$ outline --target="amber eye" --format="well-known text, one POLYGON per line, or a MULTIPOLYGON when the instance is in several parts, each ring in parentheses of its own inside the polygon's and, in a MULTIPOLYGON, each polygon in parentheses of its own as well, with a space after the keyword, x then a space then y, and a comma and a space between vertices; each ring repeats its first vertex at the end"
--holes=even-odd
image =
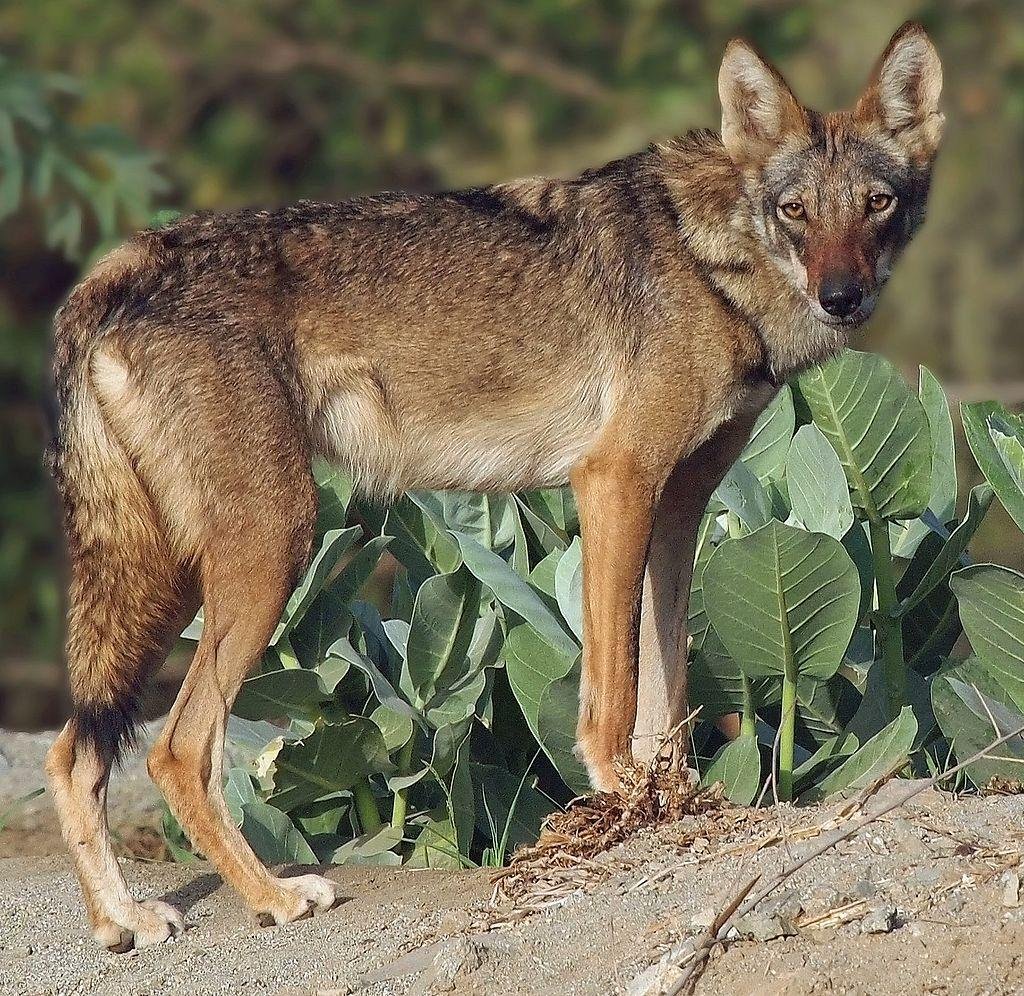
POLYGON ((878 213, 886 211, 894 200, 894 196, 883 193, 876 193, 869 196, 867 203, 869 212, 874 213, 878 213))
POLYGON ((779 209, 783 216, 791 220, 799 220, 805 218, 806 214, 803 204, 799 201, 790 201, 780 204, 779 209))

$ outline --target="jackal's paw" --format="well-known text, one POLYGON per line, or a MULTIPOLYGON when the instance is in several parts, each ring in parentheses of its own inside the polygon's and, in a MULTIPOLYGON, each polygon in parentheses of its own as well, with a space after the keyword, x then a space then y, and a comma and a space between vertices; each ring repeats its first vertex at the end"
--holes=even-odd
POLYGON ((297 877, 278 879, 276 884, 280 887, 280 891, 271 904, 257 915, 258 923, 264 927, 292 922, 311 916, 315 912, 323 912, 332 908, 339 899, 335 884, 327 878, 317 875, 304 875, 297 877))
POLYGON ((147 900, 134 904, 115 919, 104 919, 93 928, 93 936, 98 943, 114 953, 124 953, 132 949, 161 943, 182 933, 185 927, 181 914, 173 907, 159 900, 147 900))

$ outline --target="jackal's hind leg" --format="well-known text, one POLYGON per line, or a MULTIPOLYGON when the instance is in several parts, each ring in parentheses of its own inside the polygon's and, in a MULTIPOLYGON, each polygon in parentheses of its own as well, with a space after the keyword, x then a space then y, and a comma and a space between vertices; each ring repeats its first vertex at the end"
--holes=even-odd
POLYGON ((188 836, 240 895, 262 925, 283 924, 332 907, 336 901, 335 885, 324 877, 309 875, 283 879, 273 876, 262 864, 231 819, 222 794, 223 741, 230 708, 241 685, 266 648, 299 571, 304 565, 315 514, 311 480, 290 483, 286 493, 293 502, 289 515, 282 510, 268 512, 265 523, 207 543, 203 564, 204 630, 193 662, 164 728, 149 757, 149 769, 188 836))
POLYGON ((69 649, 77 667, 72 679, 76 692, 76 713, 56 740, 47 757, 46 772, 59 821, 83 891, 94 938, 105 947, 118 952, 163 941, 183 930, 182 916, 170 906, 157 900, 137 901, 131 895, 111 844, 106 812, 107 788, 111 769, 132 721, 133 691, 162 662, 171 643, 195 608, 158 547, 136 549, 134 558, 127 545, 118 550, 73 553, 69 637, 69 649))
POLYGON ((158 900, 137 901, 132 897, 111 845, 106 816, 106 794, 111 762, 94 744, 78 737, 73 719, 61 733, 47 757, 47 770, 54 801, 82 888, 94 938, 100 944, 117 953, 163 941, 182 932, 184 924, 180 913, 171 906, 158 900))

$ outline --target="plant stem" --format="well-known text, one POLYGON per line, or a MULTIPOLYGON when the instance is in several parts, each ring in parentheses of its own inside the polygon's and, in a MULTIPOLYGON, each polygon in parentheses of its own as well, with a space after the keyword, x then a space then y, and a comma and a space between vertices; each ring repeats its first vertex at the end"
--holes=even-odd
POLYGON ((753 696, 751 680, 744 672, 741 676, 743 699, 743 705, 740 732, 741 737, 756 735, 756 716, 753 701, 753 696))
MULTIPOLYGON (((391 822, 391 826, 402 831, 404 836, 404 828, 407 811, 407 804, 408 786, 397 790, 394 794, 391 822)), ((397 760, 398 773, 403 776, 409 774, 416 738, 416 730, 414 725, 412 734, 406 744, 400 749, 397 760)))
POLYGON ((375 834, 382 829, 382 823, 368 778, 356 783, 352 789, 353 798, 362 833, 369 835, 375 834))
POLYGON ((797 679, 796 663, 791 654, 783 677, 779 755, 778 789, 780 801, 787 802, 792 801, 797 679))
POLYGON ((870 539, 876 583, 877 611, 873 617, 878 644, 880 649, 883 678, 886 691, 887 717, 890 721, 898 715, 905 699, 906 671, 901 620, 893 616, 898 604, 896 593, 888 525, 884 520, 877 522, 873 520, 869 524, 870 539))

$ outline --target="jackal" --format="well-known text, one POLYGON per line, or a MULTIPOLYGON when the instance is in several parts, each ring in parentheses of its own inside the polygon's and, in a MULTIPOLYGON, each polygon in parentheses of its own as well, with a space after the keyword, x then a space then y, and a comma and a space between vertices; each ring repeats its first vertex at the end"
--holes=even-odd
POLYGON ((310 460, 316 454, 349 466, 363 488, 384 497, 408 488, 524 489, 572 482, 584 543, 585 658, 577 740, 596 790, 617 788, 613 758, 648 753, 652 739, 685 717, 686 606, 697 524, 712 492, 747 440, 752 423, 789 376, 835 355, 872 310, 894 262, 921 222, 942 127, 940 59, 922 28, 908 23, 895 34, 852 112, 820 114, 802 107, 778 72, 742 40, 728 44, 720 69, 721 134, 699 130, 567 180, 534 178, 437 195, 383 194, 336 204, 305 202, 284 209, 195 216, 140 234, 101 261, 74 291, 56 319, 55 384, 60 413, 52 464, 65 509, 71 572, 67 654, 75 712, 47 758, 53 797, 79 874, 96 940, 114 950, 158 942, 182 929, 181 915, 166 903, 133 899, 109 845, 104 802, 111 764, 130 737, 139 690, 201 604, 206 622, 191 668, 149 758, 149 769, 187 833, 263 922, 285 923, 335 903, 334 886, 321 876, 276 879, 260 863, 228 815, 221 793, 223 735, 233 698, 266 646, 310 549, 317 507, 310 460))

